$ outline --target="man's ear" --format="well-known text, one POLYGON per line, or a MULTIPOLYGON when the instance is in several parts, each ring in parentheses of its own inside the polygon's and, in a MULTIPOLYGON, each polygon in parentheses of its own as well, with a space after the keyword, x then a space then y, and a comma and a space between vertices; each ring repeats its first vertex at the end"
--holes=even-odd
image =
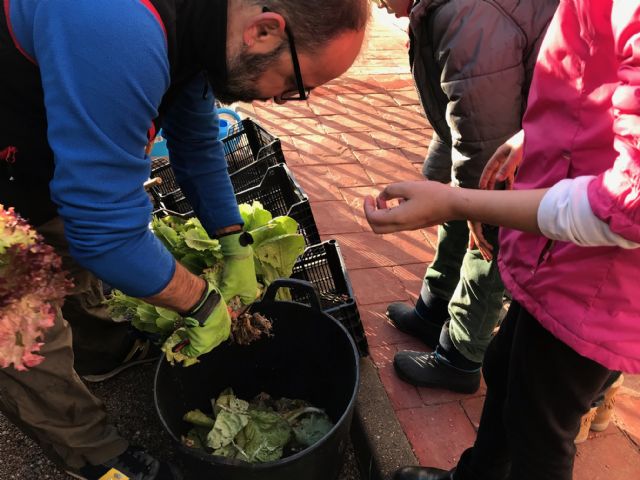
POLYGON ((271 12, 263 12, 249 20, 247 25, 243 32, 243 42, 248 48, 248 52, 256 54, 262 54, 271 52, 280 44, 285 36, 285 19, 279 14, 271 12))

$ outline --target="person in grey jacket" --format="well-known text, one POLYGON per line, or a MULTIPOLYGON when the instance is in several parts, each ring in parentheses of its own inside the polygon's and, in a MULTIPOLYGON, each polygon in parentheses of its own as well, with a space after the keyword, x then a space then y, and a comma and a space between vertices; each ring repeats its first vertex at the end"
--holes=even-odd
MULTIPOLYGON (((410 58, 412 73, 423 108, 434 132, 423 168, 425 178, 466 188, 476 188, 485 165, 497 148, 519 131, 538 50, 547 27, 558 5, 558 0, 375 0, 397 16, 410 16, 410 58)), ((470 241, 470 232, 466 221, 451 221, 439 226, 437 250, 432 264, 428 267, 416 307, 399 302, 389 305, 387 315, 398 329, 422 339, 434 352, 401 351, 394 357, 394 366, 399 377, 413 385, 444 388, 465 393, 473 393, 479 389, 483 357, 499 319, 504 291, 495 257, 498 251, 497 227, 483 226, 483 242, 470 241)))

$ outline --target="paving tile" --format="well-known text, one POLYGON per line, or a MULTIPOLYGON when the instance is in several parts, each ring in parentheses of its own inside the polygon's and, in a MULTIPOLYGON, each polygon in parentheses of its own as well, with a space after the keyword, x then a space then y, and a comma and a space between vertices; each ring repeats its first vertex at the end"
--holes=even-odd
POLYGON ((306 135, 321 134, 325 132, 324 128, 318 119, 321 117, 315 117, 309 118, 293 118, 295 117, 272 119, 261 117, 261 125, 273 134, 279 137, 284 135, 291 136, 306 135))
POLYGON ((380 130, 372 130, 370 134, 382 149, 403 148, 414 148, 428 145, 433 134, 433 129, 428 128, 406 129, 396 131, 380 130))
POLYGON ((358 151, 354 153, 359 162, 364 166, 374 183, 379 184, 385 184, 404 181, 420 180, 424 179, 417 169, 413 166, 399 149, 387 149, 389 150, 367 151, 358 151))
MULTIPOLYGON (((366 118, 371 117, 376 117, 377 113, 378 107, 372 105, 366 102, 359 100, 362 95, 352 95, 358 98, 358 100, 355 99, 351 100, 352 99, 347 100, 347 103, 343 103, 345 110, 346 108, 350 116, 366 118)), ((379 123, 378 125, 383 125, 383 123, 379 123)))
POLYGON ((389 128, 386 121, 373 112, 366 114, 345 116, 337 115, 318 117, 323 129, 328 133, 360 132, 361 131, 379 131, 389 128))
MULTIPOLYGON (((367 185, 372 183, 366 172, 360 164, 353 164, 325 165, 289 165, 292 171, 307 194, 312 202, 319 201, 335 201, 344 200, 339 188, 344 188, 351 187, 355 185, 367 185)), ((358 219, 359 225, 363 225, 358 219)))
POLYGON ((386 310, 389 303, 377 303, 379 304, 364 305, 360 306, 359 311, 370 347, 386 346, 404 343, 410 340, 409 336, 394 327, 386 315, 386 310))
POLYGON ((476 398, 466 399, 462 400, 461 403, 467 415, 473 426, 476 431, 479 427, 482 411, 484 405, 485 397, 481 396, 476 398))
POLYGON ((416 89, 412 89, 410 90, 390 91, 388 92, 394 99, 397 104, 401 106, 414 105, 418 105, 422 111, 422 106, 420 105, 420 101, 416 89))
POLYGON ((388 123, 391 127, 397 130, 403 130, 409 127, 416 128, 422 128, 429 127, 429 124, 423 112, 406 106, 394 106, 392 107, 383 107, 379 108, 379 113, 388 123))
POLYGON ((403 409, 421 407, 422 403, 416 388, 402 381, 397 377, 392 364, 386 364, 378 369, 378 373, 388 395, 393 407, 395 411, 403 409))
POLYGON ((389 344, 384 346, 376 346, 370 348, 370 354, 373 361, 377 368, 382 368, 392 364, 395 352, 395 348, 389 344))
MULTIPOLYGON (((432 257, 429 251, 425 247, 422 235, 418 232, 404 232, 386 235, 378 235, 371 232, 364 232, 345 235, 335 235, 339 242, 348 268, 350 272, 356 269, 376 267, 390 267, 401 265, 421 263, 430 261, 432 257)), ((398 279, 398 284, 404 288, 398 279)))
MULTIPOLYGON (((423 165, 427 154, 428 147, 426 146, 405 147, 400 149, 406 158, 412 163, 417 164, 421 166, 423 165)), ((430 143, 430 140, 426 141, 430 143)))
POLYGON ((459 403, 452 403, 444 405, 420 407, 396 411, 398 418, 412 446, 421 465, 436 467, 448 470, 456 466, 461 454, 473 444, 476 435, 473 427, 459 403))
POLYGON ((351 150, 348 149, 340 155, 320 155, 303 152, 299 152, 301 160, 305 165, 330 165, 352 163, 356 164, 359 163, 351 150))
POLYGON ((329 167, 332 175, 332 180, 334 184, 341 188, 347 188, 373 186, 373 184, 365 169, 360 164, 336 164, 329 167))
POLYGON ((614 412, 616 425, 623 431, 640 447, 640 396, 634 396, 620 393, 616 396, 616 404, 614 412))
POLYGON ((369 132, 344 132, 339 134, 342 139, 346 142, 350 149, 354 151, 361 150, 376 150, 380 148, 369 132))
POLYGON ((297 150, 293 143, 292 138, 291 136, 287 135, 282 135, 278 137, 280 139, 283 152, 296 152, 297 154, 297 150))
POLYGON ((640 452, 629 439, 622 434, 617 434, 591 439, 578 446, 573 477, 577 480, 628 480, 640 478, 640 452))
POLYGON ((308 195, 311 202, 332 201, 337 201, 344 200, 338 187, 334 182, 331 170, 326 166, 289 165, 291 170, 302 187, 308 195))
POLYGON ((368 95, 355 94, 339 95, 337 98, 340 102, 348 111, 352 115, 379 115, 379 109, 382 107, 398 107, 399 105, 392 96, 386 93, 382 93, 378 94, 366 94, 368 95))
POLYGON ((318 229, 321 234, 339 234, 361 232, 362 228, 356 220, 347 204, 343 201, 324 201, 322 202, 313 202, 311 206, 318 229))
POLYGON ((326 115, 345 115, 349 114, 347 107, 340 102, 339 99, 333 96, 320 96, 312 95, 309 99, 308 103, 311 110, 314 114, 319 116, 326 115))
POLYGON ((347 73, 341 77, 313 90, 313 96, 331 96, 347 94, 354 94, 384 93, 384 87, 379 84, 372 76, 357 76, 347 73))
POLYGON ((320 157, 327 156, 339 156, 349 151, 349 146, 343 139, 335 135, 323 135, 303 135, 292 137, 292 142, 297 151, 304 155, 312 155, 320 157))
POLYGON ((415 89, 413 80, 409 74, 408 76, 400 75, 402 76, 391 74, 387 75, 380 75, 376 81, 379 87, 380 87, 387 91, 398 90, 413 90, 415 89))
POLYGON ((405 301, 407 298, 401 283, 395 278, 390 268, 370 268, 350 271, 349 274, 354 291, 355 296, 359 306, 368 305, 378 303, 390 303, 396 301, 405 301))
POLYGON ((283 152, 285 159, 286 164, 291 167, 292 166, 296 166, 301 165, 304 163, 301 156, 299 152, 294 150, 286 151, 283 148, 283 152))
MULTIPOLYGON (((428 262, 426 263, 422 263, 398 266, 393 267, 394 273, 403 285, 412 302, 416 302, 420 294, 428 262)), ((431 249, 430 246, 425 245, 425 248, 431 249)))
POLYGON ((273 102, 255 102, 252 104, 256 115, 266 119, 279 119, 296 118, 315 117, 315 114, 306 101, 299 102, 288 102, 281 105, 276 104, 273 102))

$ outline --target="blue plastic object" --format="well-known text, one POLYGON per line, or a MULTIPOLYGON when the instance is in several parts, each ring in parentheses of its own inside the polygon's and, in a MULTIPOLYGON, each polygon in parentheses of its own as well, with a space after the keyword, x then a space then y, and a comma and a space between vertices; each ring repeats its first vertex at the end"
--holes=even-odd
POLYGON ((219 124, 219 130, 218 139, 220 140, 225 139, 227 135, 230 127, 234 124, 239 122, 242 120, 239 114, 235 111, 231 109, 227 108, 218 108, 219 124), (223 118, 224 116, 231 117, 233 123, 229 119, 223 118))
MULTIPOLYGON (((219 108, 217 111, 219 118, 219 126, 218 139, 221 140, 226 138, 230 127, 234 124, 242 120, 239 114, 234 110, 227 108, 219 108), (223 116, 228 118, 222 118, 223 116)), ((156 137, 150 155, 152 157, 168 156, 169 154, 166 143, 166 139, 162 136, 163 132, 161 128, 156 137)))

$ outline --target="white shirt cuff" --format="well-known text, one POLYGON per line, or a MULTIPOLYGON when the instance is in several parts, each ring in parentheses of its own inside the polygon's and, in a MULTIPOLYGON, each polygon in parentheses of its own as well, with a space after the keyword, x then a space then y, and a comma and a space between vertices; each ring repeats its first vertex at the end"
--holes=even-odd
POLYGON ((588 197, 588 185, 596 177, 592 176, 584 176, 573 179, 566 179, 559 182, 546 193, 542 200, 537 213, 539 228, 545 237, 555 240, 571 242, 581 246, 616 246, 628 249, 639 248, 640 244, 628 240, 610 230, 609 225, 598 218, 592 211, 588 197))

